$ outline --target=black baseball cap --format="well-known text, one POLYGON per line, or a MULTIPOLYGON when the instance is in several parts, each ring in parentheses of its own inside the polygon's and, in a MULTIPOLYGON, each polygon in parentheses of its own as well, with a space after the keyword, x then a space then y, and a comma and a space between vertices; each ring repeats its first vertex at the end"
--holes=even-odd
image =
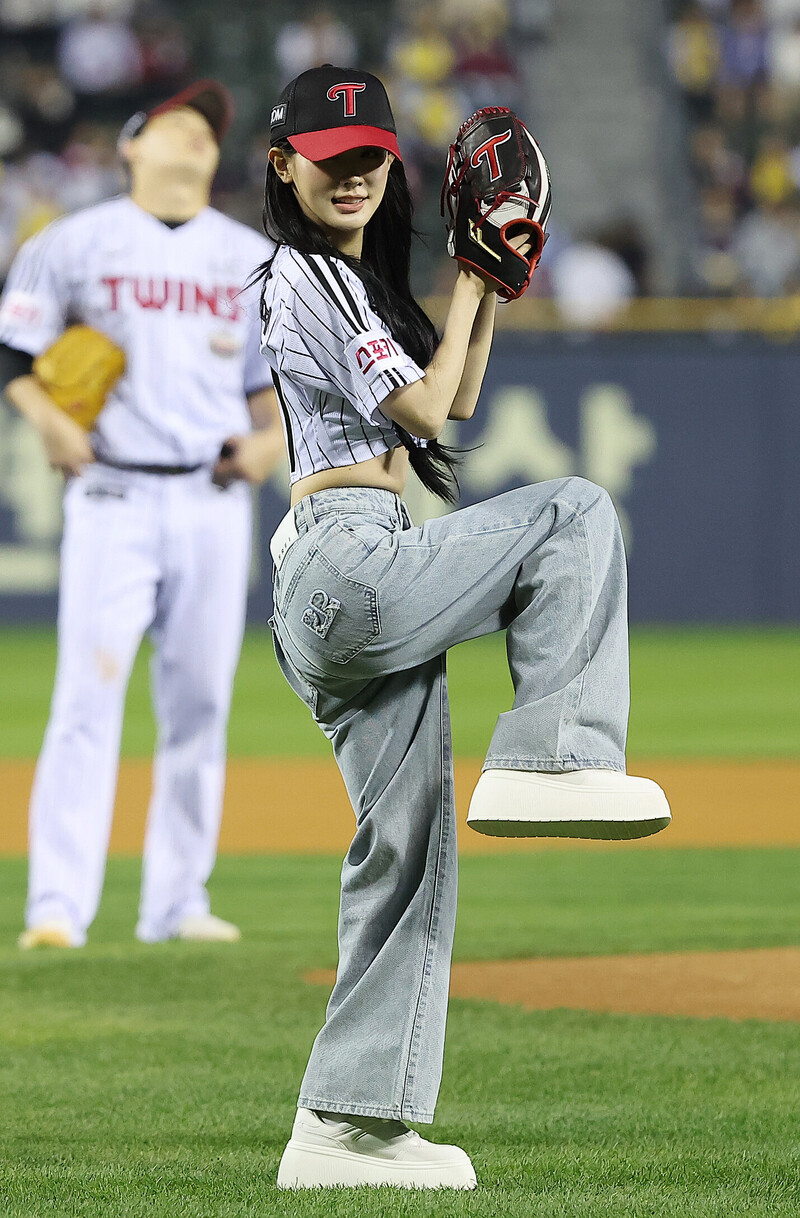
POLYGON ((326 64, 302 73, 287 85, 270 114, 270 140, 273 145, 287 139, 294 149, 311 161, 320 161, 357 147, 372 146, 386 149, 400 159, 395 124, 386 90, 381 81, 372 74, 326 64))
POLYGON ((148 111, 139 111, 126 122, 121 131, 118 142, 134 138, 140 133, 151 118, 177 108, 188 106, 198 111, 206 119, 213 130, 219 144, 231 125, 235 112, 234 100, 229 90, 219 82, 209 79, 203 79, 189 86, 148 111))

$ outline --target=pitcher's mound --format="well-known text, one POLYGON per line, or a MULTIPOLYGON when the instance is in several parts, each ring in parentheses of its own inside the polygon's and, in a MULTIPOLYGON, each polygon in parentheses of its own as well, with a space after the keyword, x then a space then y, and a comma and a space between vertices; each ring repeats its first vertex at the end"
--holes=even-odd
POLYGON ((783 1021, 800 1020, 800 948, 777 948, 740 951, 670 953, 563 959, 539 959, 454 965, 451 992, 458 997, 491 999, 536 1010, 561 1007, 615 1013, 673 1015, 740 1019, 755 1018, 783 1021))
MULTIPOLYGON (((800 1021, 800 947, 732 951, 667 953, 571 958, 547 958, 455 964, 452 971, 451 995, 463 998, 490 1000, 536 1010, 566 1008, 612 1013, 800 1021)), ((306 975, 308 982, 333 985, 333 971, 317 970, 306 975)))

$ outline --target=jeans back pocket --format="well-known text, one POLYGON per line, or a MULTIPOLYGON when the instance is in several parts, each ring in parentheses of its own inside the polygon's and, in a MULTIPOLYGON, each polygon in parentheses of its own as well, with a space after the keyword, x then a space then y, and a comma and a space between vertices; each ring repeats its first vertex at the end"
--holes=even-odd
POLYGON ((381 633, 377 590, 342 573, 320 549, 312 545, 279 593, 277 608, 284 626, 296 647, 318 664, 345 664, 365 649, 381 633))

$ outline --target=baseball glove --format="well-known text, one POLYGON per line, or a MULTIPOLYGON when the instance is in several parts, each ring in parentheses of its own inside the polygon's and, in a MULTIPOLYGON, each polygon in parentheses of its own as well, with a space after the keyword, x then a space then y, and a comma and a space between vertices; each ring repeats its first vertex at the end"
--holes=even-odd
POLYGON ((525 292, 539 260, 546 239, 545 228, 552 207, 549 171, 539 146, 520 119, 507 107, 487 107, 476 112, 462 124, 450 149, 440 206, 448 229, 448 251, 451 256, 499 284, 498 294, 506 300, 517 299, 525 292), (531 243, 527 253, 518 252, 509 241, 528 232, 531 243))
POLYGON ((125 353, 103 333, 85 325, 75 325, 65 330, 51 346, 33 360, 33 371, 43 388, 59 407, 87 431, 91 430, 112 387, 123 373, 125 366, 125 353))

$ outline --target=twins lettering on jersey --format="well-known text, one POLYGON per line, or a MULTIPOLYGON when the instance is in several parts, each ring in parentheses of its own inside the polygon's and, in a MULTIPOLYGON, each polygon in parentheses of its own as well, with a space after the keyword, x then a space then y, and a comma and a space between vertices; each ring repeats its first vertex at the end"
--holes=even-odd
POLYGON ((128 305, 133 304, 145 310, 161 310, 168 308, 183 313, 209 313, 216 317, 238 322, 245 313, 239 299, 242 285, 218 285, 206 286, 195 281, 153 277, 125 276, 106 276, 99 281, 108 291, 107 309, 114 313, 128 305))
POLYGON ((327 99, 333 102, 341 95, 344 99, 344 117, 356 117, 356 94, 366 90, 366 83, 342 82, 331 87, 327 93, 327 99))

